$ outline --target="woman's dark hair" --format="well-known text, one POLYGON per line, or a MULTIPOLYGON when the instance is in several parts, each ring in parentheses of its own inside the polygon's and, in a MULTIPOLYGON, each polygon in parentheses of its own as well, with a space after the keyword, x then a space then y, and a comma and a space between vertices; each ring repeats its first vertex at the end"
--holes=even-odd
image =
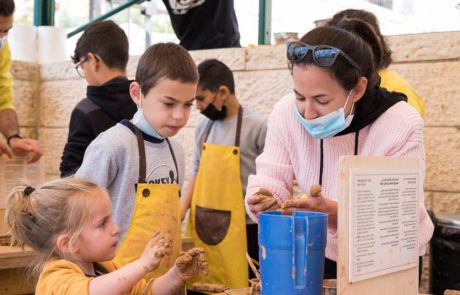
MULTIPOLYGON (((322 45, 331 46, 340 49, 360 67, 360 72, 354 67, 341 55, 339 55, 332 66, 324 69, 329 70, 332 76, 339 82, 341 86, 347 90, 351 90, 357 83, 360 76, 366 77, 368 81, 367 89, 372 89, 377 85, 379 80, 374 63, 374 60, 371 48, 360 36, 351 32, 337 27, 329 26, 324 26, 313 29, 301 38, 299 41, 313 46, 318 45, 322 45)), ((294 64, 315 64, 310 50, 305 58, 294 64)), ((371 35, 372 30, 367 24, 363 23, 371 35)))
POLYGON ((0 0, 0 16, 5 17, 7 17, 12 16, 15 10, 15 4, 13 0, 0 0))
POLYGON ((388 67, 392 62, 391 51, 380 31, 378 20, 374 14, 365 10, 351 9, 346 9, 335 14, 325 25, 335 26, 354 32, 362 37, 371 47, 373 51, 376 67, 379 71, 388 67), (361 30, 362 26, 357 26, 355 25, 360 22, 366 22, 373 30, 375 34, 369 35, 368 30, 361 30))
POLYGON ((229 67, 220 61, 216 59, 207 59, 198 65, 198 69, 200 78, 198 85, 204 90, 209 90, 215 93, 219 88, 222 85, 226 86, 229 90, 231 94, 235 94, 235 86, 233 74, 229 67))

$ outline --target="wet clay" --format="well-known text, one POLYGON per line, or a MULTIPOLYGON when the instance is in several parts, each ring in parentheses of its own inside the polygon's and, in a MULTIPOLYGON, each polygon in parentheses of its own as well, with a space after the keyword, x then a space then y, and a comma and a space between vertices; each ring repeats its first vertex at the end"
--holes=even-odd
MULTIPOLYGON (((308 195, 303 195, 300 199, 306 199, 310 197, 315 198, 321 196, 321 185, 317 184, 315 184, 310 187, 310 194, 308 195)), ((283 209, 291 207, 299 199, 289 199, 282 202, 284 203, 281 204, 281 208, 283 209)))
POLYGON ((176 260, 175 264, 179 272, 185 277, 191 277, 200 274, 207 275, 207 263, 204 249, 197 247, 181 253, 176 260))
POLYGON ((213 292, 215 293, 220 292, 224 292, 224 291, 229 289, 229 287, 225 285, 221 284, 202 283, 198 282, 199 283, 194 283, 192 284, 190 289, 193 291, 202 292, 213 292))
POLYGON ((260 279, 256 278, 249 280, 250 286, 248 291, 248 295, 259 295, 261 290, 261 283, 260 279))
POLYGON ((315 184, 311 186, 310 191, 310 197, 319 197, 321 192, 321 185, 317 184, 315 184))
POLYGON ((266 189, 262 188, 254 194, 260 197, 259 202, 260 203, 264 203, 268 201, 273 198, 274 198, 272 193, 266 189))

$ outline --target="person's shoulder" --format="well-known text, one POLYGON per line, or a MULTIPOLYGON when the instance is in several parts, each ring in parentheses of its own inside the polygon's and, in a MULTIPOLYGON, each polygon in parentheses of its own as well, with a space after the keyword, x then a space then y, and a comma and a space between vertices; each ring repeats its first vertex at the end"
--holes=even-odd
POLYGON ((203 118, 200 118, 195 129, 195 137, 199 137, 204 131, 208 125, 209 125, 211 120, 203 115, 200 114, 200 116, 203 118))
POLYGON ((274 109, 281 110, 292 109, 293 106, 295 106, 295 96, 293 93, 289 93, 280 98, 278 102, 275 103, 274 108, 274 109))
POLYGON ((381 87, 385 88, 391 91, 396 91, 405 93, 404 91, 407 89, 412 89, 412 86, 401 76, 395 72, 389 69, 385 69, 381 71, 380 70, 379 74, 381 78, 381 87))
POLYGON ((202 129, 203 128, 207 125, 208 125, 211 120, 205 116, 200 114, 201 117, 198 122, 197 127, 198 129, 202 129))
MULTIPOLYGON (((64 259, 60 259, 47 262, 41 272, 36 285, 35 294, 39 295, 46 294, 66 294, 70 293, 69 290, 87 290, 90 279, 86 277, 82 269, 76 264, 64 259)), ((83 292, 78 294, 84 294, 83 292)))
POLYGON ((260 133, 265 133, 267 128, 267 117, 256 111, 254 111, 248 108, 244 108, 243 115, 242 129, 249 135, 247 136, 253 136, 258 137, 260 133))
POLYGON ((77 110, 83 113, 83 114, 87 114, 93 111, 100 109, 101 108, 89 99, 87 98, 83 98, 85 99, 80 100, 75 107, 74 110, 77 110))
POLYGON ((243 120, 245 121, 262 122, 266 121, 266 116, 263 115, 257 111, 254 110, 248 107, 244 107, 243 110, 243 120))
POLYGON ((168 139, 175 153, 177 151, 183 153, 184 153, 184 149, 182 144, 181 141, 178 140, 177 137, 173 137, 168 139))
POLYGON ((42 273, 48 273, 58 271, 64 269, 68 269, 73 271, 78 272, 83 274, 83 272, 79 266, 72 262, 68 260, 63 259, 59 259, 57 260, 53 260, 48 262, 44 265, 42 273))
POLYGON ((275 104, 269 116, 269 121, 278 120, 286 120, 294 116, 294 112, 293 109, 295 106, 295 95, 292 93, 284 96, 279 99, 275 104))
POLYGON ((116 124, 105 131, 99 134, 93 141, 90 145, 101 145, 106 146, 109 148, 118 148, 119 146, 123 146, 127 145, 130 140, 135 141, 135 136, 131 130, 126 126, 120 123, 116 124))
POLYGON ((402 132, 409 131, 414 129, 423 128, 424 123, 423 120, 417 111, 411 106, 406 102, 402 101, 397 103, 391 107, 380 116, 372 125, 371 129, 384 129, 396 131, 399 130, 402 132))

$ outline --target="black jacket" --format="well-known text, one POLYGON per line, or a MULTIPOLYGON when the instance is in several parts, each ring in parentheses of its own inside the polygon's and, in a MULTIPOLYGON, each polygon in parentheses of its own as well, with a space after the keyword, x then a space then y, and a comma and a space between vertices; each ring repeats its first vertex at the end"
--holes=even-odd
POLYGON ((131 119, 137 109, 129 94, 129 86, 132 81, 129 80, 125 77, 117 77, 100 86, 87 86, 87 97, 79 102, 72 112, 69 125, 68 139, 62 155, 60 167, 61 177, 69 176, 75 173, 82 163, 86 149, 93 140, 102 132, 108 129, 124 119, 131 119))
POLYGON ((240 35, 233 0, 196 0, 192 1, 168 0, 162 0, 167 9, 170 16, 172 26, 177 36, 180 41, 180 45, 189 50, 218 48, 241 47, 240 42, 240 35))

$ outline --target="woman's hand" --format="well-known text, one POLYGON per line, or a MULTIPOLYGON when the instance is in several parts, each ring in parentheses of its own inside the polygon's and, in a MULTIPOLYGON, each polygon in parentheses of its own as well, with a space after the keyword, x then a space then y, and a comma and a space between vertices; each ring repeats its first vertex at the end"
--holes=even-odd
POLYGON ((337 223, 337 219, 338 205, 336 201, 330 199, 323 196, 321 192, 321 187, 318 185, 313 185, 310 190, 310 196, 304 198, 296 199, 292 199, 284 201, 282 205, 282 210, 283 214, 290 215, 296 210, 303 211, 310 211, 323 212, 328 214, 328 222, 330 226, 336 227, 337 223))
POLYGON ((274 210, 281 208, 281 204, 278 199, 275 198, 271 192, 263 188, 261 188, 258 192, 248 197, 246 201, 251 212, 252 213, 257 216, 260 212, 274 210))
POLYGON ((145 248, 140 258, 140 260, 144 262, 144 266, 148 272, 155 270, 159 265, 164 256, 171 255, 172 251, 172 241, 169 235, 161 232, 156 232, 145 248))

